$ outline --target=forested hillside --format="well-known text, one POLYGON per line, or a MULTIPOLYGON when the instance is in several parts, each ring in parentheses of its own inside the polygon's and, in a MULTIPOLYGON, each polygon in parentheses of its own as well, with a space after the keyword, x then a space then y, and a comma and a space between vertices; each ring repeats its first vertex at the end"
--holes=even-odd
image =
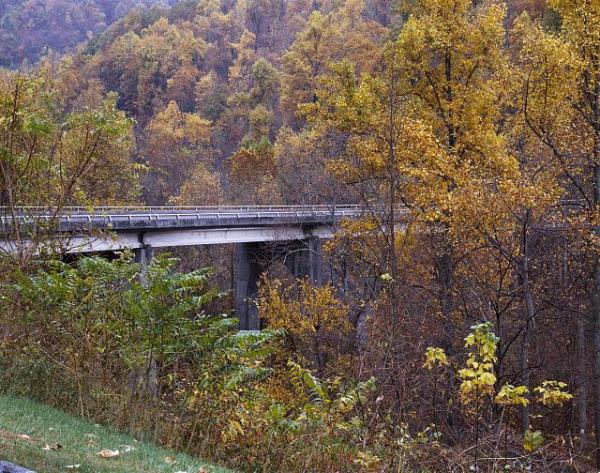
POLYGON ((111 24, 135 8, 143 10, 147 6, 164 12, 169 1, 139 0, 96 0, 88 1, 66 0, 1 0, 0 5, 0 67, 11 67, 15 68, 34 64, 42 57, 51 51, 61 53, 83 41, 90 39, 102 32, 111 24))
MULTIPOLYGON (((11 46, 10 68, 0 70, 0 202, 5 215, 15 216, 24 205, 39 205, 59 211, 68 205, 358 204, 365 214, 335 226, 335 236, 322 244, 323 278, 298 278, 287 262, 299 248, 274 245, 261 265, 264 270, 255 299, 264 331, 238 332, 229 292, 235 278, 231 247, 179 254, 180 261, 163 255, 145 270, 128 254, 73 258, 42 246, 52 224, 17 228, 11 236, 17 250, 0 252, 1 290, 0 389, 33 397, 244 471, 295 472, 530 471, 591 472, 600 459, 600 243, 598 236, 600 185, 600 3, 595 1, 401 0, 188 0, 174 4, 134 9, 117 20, 130 7, 74 2, 68 14, 95 24, 70 35, 65 28, 50 26, 61 49, 93 35, 64 54, 40 55, 42 41, 21 52, 11 46), (14 69, 25 58, 30 65, 14 69)), ((25 3, 14 4, 0 34, 8 34, 7 22, 27 18, 25 3)), ((14 26, 11 42, 27 30, 14 26)))
MULTIPOLYGON (((191 204, 224 202, 265 203, 312 203, 335 198, 347 200, 342 189, 336 189, 320 170, 328 158, 337 152, 334 141, 326 139, 299 114, 299 104, 314 101, 319 78, 331 73, 331 64, 344 59, 354 64, 356 74, 376 72, 381 65, 383 43, 396 35, 408 12, 397 3, 379 0, 338 2, 280 1, 220 2, 208 1, 184 1, 169 9, 136 10, 84 45, 77 52, 62 59, 50 58, 53 78, 61 83, 62 95, 70 105, 83 95, 117 92, 119 108, 136 120, 134 161, 149 166, 142 200, 151 204, 174 202, 191 204), (203 186, 189 184, 203 181, 203 186)), ((543 16, 544 8, 538 4, 518 4, 510 10, 510 19, 528 5, 535 16, 543 16)), ((65 29, 52 27, 53 31, 73 37, 65 29)))

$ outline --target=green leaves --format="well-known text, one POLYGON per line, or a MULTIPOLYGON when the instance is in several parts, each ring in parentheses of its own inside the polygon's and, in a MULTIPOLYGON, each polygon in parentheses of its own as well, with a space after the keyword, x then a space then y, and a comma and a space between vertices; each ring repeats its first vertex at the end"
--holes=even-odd
MULTIPOLYGON (((57 346, 77 345, 77 340, 86 340, 81 352, 105 354, 107 358, 130 367, 143 364, 150 354, 161 364, 167 364, 186 355, 189 363, 200 366, 208 360, 216 367, 229 365, 225 371, 232 374, 242 359, 258 360, 270 353, 266 348, 281 332, 268 331, 252 334, 237 334, 237 319, 207 316, 201 310, 220 294, 210 287, 208 280, 212 273, 208 268, 184 274, 174 272, 175 259, 158 258, 149 267, 146 286, 142 286, 138 276, 139 265, 133 263, 128 254, 112 262, 102 258, 81 258, 75 267, 56 261, 50 261, 46 270, 33 277, 26 277, 13 286, 32 322, 48 329, 53 336, 60 337, 57 346)), ((251 370, 244 366, 237 376, 239 380, 257 378, 265 374, 253 365, 251 370)))
POLYGON ((331 400, 326 389, 321 383, 319 379, 314 376, 311 372, 298 364, 290 360, 288 364, 292 377, 292 381, 296 386, 298 390, 303 391, 307 389, 310 394, 311 402, 315 404, 330 404, 331 400))
POLYGON ((32 73, 5 72, 0 75, 0 159, 3 164, 0 179, 10 192, 15 205, 30 205, 59 206, 71 204, 85 205, 100 202, 105 205, 117 202, 131 202, 139 195, 138 176, 129 160, 133 141, 133 121, 116 108, 117 94, 110 93, 103 97, 99 93, 94 107, 70 106, 67 111, 56 91, 60 86, 50 71, 41 69, 32 73))
POLYGON ((33 137, 44 137, 50 135, 54 128, 54 125, 48 115, 41 112, 32 112, 21 117, 23 121, 22 128, 24 132, 33 137))

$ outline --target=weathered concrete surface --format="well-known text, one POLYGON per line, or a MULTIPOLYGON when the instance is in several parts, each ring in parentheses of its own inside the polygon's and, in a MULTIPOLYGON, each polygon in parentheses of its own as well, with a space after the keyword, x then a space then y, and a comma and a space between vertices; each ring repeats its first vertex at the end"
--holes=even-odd
POLYGON ((239 328, 243 330, 259 330, 261 327, 255 300, 258 294, 258 285, 261 274, 266 270, 261 263, 261 245, 256 243, 239 243, 235 245, 234 256, 234 287, 235 311, 239 321, 239 328))

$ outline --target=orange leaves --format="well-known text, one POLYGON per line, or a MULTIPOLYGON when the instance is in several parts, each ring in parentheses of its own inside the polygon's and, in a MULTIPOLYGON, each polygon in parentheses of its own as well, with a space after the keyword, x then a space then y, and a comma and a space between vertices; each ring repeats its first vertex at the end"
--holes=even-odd
POLYGON ((266 174, 272 174, 275 170, 275 164, 273 158, 272 150, 270 146, 266 146, 262 148, 242 148, 230 158, 231 173, 234 178, 239 181, 246 181, 250 180, 254 181, 262 177, 266 174))

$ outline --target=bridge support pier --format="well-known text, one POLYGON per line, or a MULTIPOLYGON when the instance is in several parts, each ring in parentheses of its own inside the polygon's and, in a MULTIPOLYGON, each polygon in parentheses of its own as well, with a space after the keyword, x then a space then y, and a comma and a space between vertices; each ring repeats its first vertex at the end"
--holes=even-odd
MULTIPOLYGON (((235 245, 234 260, 234 293, 236 314, 239 319, 239 329, 244 330, 259 330, 261 326, 258 310, 255 301, 258 294, 259 278, 268 268, 267 247, 260 243, 239 243, 235 245)), ((314 238, 298 242, 292 243, 285 259, 286 265, 295 278, 308 278, 312 284, 318 285, 322 284, 322 269, 321 240, 314 238)), ((277 250, 275 254, 281 254, 277 250)))
POLYGON ((313 285, 322 285, 323 281, 322 240, 315 238, 311 238, 308 242, 308 247, 309 273, 308 275, 313 285))
MULTIPOLYGON (((139 369, 129 375, 134 382, 135 389, 141 388, 154 398, 158 396, 158 367, 155 359, 151 353, 146 363, 146 366, 139 369)), ((134 261, 141 265, 139 279, 142 286, 148 287, 148 268, 154 256, 154 250, 151 246, 148 245, 134 250, 134 261)))
POLYGON ((147 275, 148 267, 152 260, 154 256, 154 250, 151 246, 147 245, 145 246, 134 250, 134 261, 139 264, 141 264, 140 281, 145 287, 147 284, 147 275))
POLYGON ((260 321, 258 315, 258 309, 254 301, 258 293, 258 284, 260 276, 265 269, 260 261, 261 245, 254 243, 236 243, 234 253, 234 288, 235 308, 236 314, 239 320, 239 328, 242 330, 256 330, 260 329, 260 321))

